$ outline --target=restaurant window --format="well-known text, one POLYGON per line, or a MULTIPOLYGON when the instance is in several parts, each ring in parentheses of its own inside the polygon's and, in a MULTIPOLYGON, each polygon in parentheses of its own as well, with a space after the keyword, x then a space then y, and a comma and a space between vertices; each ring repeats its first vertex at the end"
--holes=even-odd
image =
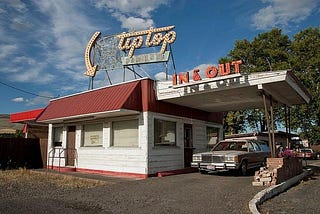
POLYGON ((206 129, 207 143, 207 147, 209 148, 213 148, 218 142, 219 128, 213 127, 209 127, 208 125, 206 129))
POLYGON ((168 121, 159 119, 155 119, 154 122, 154 145, 157 146, 175 146, 176 144, 176 122, 168 121))
POLYGON ((115 147, 138 147, 139 143, 138 136, 138 119, 134 119, 132 120, 128 120, 116 121, 112 122, 112 145, 115 147))
POLYGON ((54 127, 53 130, 53 146, 60 146, 62 145, 63 135, 63 127, 54 127))
POLYGON ((91 147, 102 146, 103 138, 103 124, 101 123, 97 124, 87 124, 83 125, 83 127, 82 132, 83 130, 82 139, 82 146, 85 147, 91 147))

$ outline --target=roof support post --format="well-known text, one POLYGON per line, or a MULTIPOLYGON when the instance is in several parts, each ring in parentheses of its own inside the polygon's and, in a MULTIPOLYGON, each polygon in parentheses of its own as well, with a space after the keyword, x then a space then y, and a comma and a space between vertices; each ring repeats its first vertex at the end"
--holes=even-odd
POLYGON ((286 148, 289 148, 289 140, 288 125, 288 117, 287 113, 288 109, 287 110, 287 105, 284 106, 285 118, 285 123, 286 137, 286 148))
POLYGON ((288 127, 289 131, 289 136, 290 138, 288 144, 288 149, 291 149, 291 113, 290 109, 291 109, 289 106, 288 111, 288 125, 289 129, 288 127))
POLYGON ((271 123, 274 124, 273 123, 273 108, 271 107, 272 105, 272 98, 270 98, 270 104, 271 104, 270 108, 271 116, 269 113, 267 105, 267 101, 265 93, 264 92, 262 93, 263 99, 265 114, 265 116, 267 124, 268 134, 269 146, 271 153, 271 157, 275 157, 275 150, 274 133, 274 127, 272 124, 272 137, 271 134, 271 130, 270 132, 271 126, 270 128, 271 123), (271 118, 271 122, 270 124, 270 117, 271 118))
POLYGON ((267 108, 266 97, 265 93, 262 93, 264 106, 265 114, 265 116, 267 124, 268 135, 269 147, 271 151, 271 156, 272 154, 272 147, 273 149, 272 145, 270 132, 269 119, 269 114, 267 108))
POLYGON ((273 107, 272 96, 270 96, 270 116, 271 120, 270 123, 271 121, 272 135, 272 157, 276 157, 276 150, 275 139, 275 135, 274 131, 275 133, 274 120, 273 107))

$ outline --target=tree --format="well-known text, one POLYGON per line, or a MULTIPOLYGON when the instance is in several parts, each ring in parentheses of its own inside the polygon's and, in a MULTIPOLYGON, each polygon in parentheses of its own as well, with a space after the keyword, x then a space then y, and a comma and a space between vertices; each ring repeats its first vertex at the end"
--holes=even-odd
MULTIPOLYGON (((320 52, 320 36, 319 27, 304 29, 295 35, 292 42, 288 36, 282 34, 280 29, 274 29, 269 32, 263 33, 254 38, 252 42, 246 40, 240 40, 235 42, 234 49, 229 52, 228 57, 223 58, 219 61, 222 63, 229 61, 241 59, 243 62, 243 70, 248 73, 258 72, 262 72, 270 70, 292 69, 296 75, 307 89, 311 96, 311 100, 309 104, 291 107, 291 129, 299 133, 304 138, 308 139, 311 144, 320 144, 320 52)), ((247 110, 242 112, 242 117, 245 121, 241 121, 237 126, 236 121, 231 118, 238 114, 230 111, 226 116, 227 119, 225 127, 233 127, 242 126, 245 124, 253 130, 266 131, 263 111, 257 110, 247 110), (231 125, 228 124, 232 121, 231 125)), ((284 114, 282 109, 278 108, 275 112, 275 118, 276 124, 280 123, 284 124, 284 114)))
MULTIPOLYGON (((237 41, 235 43, 234 49, 229 52, 228 57, 222 58, 219 61, 219 63, 224 63, 227 61, 237 60, 241 59, 243 63, 242 64, 242 70, 247 73, 262 72, 274 70, 281 70, 290 68, 289 61, 289 57, 291 41, 287 35, 283 35, 280 29, 274 29, 269 32, 263 33, 254 38, 252 42, 245 39, 237 41)), ((264 112, 261 110, 252 109, 243 111, 242 110, 243 120, 238 126, 242 126, 246 125, 253 130, 262 132, 267 130, 264 112)), ((227 125, 225 127, 236 126, 235 124, 229 125, 227 124, 231 121, 235 122, 231 118, 234 116, 235 112, 229 112, 226 116, 227 120, 226 121, 227 125)), ((277 122, 280 120, 281 109, 277 109, 274 114, 277 122)), ((246 130, 246 127, 242 127, 242 130, 246 130)), ((231 130, 226 130, 227 133, 231 130)))
POLYGON ((224 129, 227 134, 237 134, 243 131, 245 131, 245 125, 244 127, 245 122, 245 118, 244 111, 233 111, 231 112, 227 112, 229 113, 225 115, 224 120, 225 121, 224 125, 224 129))
POLYGON ((316 28, 308 28, 300 32, 295 35, 291 45, 291 51, 289 61, 295 73, 306 87, 311 96, 311 100, 308 105, 296 106, 292 109, 292 123, 291 125, 294 129, 301 130, 301 135, 309 140, 311 144, 320 144, 320 70, 320 32, 318 27, 316 28))

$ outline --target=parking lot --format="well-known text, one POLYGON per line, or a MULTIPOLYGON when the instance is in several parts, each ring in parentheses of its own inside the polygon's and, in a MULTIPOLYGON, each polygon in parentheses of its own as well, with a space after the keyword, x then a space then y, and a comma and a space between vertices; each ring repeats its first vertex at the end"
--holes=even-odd
POLYGON ((2 184, 0 199, 0 208, 3 213, 17 213, 21 212, 36 213, 46 212, 47 213, 129 213, 249 213, 248 203, 254 196, 257 193, 263 189, 262 187, 253 187, 251 183, 253 178, 250 176, 238 176, 231 174, 207 175, 202 175, 199 173, 191 173, 165 177, 155 178, 151 178, 143 180, 130 180, 126 179, 118 182, 108 182, 106 185, 89 188, 77 187, 79 188, 60 188, 50 185, 43 185, 32 183, 15 182, 4 186, 2 184))
POLYGON ((267 201, 260 206, 261 213, 283 213, 290 214, 301 213, 305 213, 318 214, 320 209, 318 200, 320 187, 320 159, 316 160, 309 160, 303 161, 303 165, 307 165, 308 168, 312 169, 313 173, 312 175, 307 177, 297 185, 292 187, 288 190, 273 198, 267 201))
MULTIPOLYGON (((1 180, 0 187, 0 207, 1 213, 115 213, 234 213, 250 213, 248 206, 248 202, 259 192, 266 187, 252 187, 253 172, 247 176, 238 176, 233 173, 225 173, 204 175, 199 173, 184 174, 165 177, 150 178, 141 180, 111 177, 98 175, 74 173, 68 174, 58 174, 69 177, 79 177, 82 179, 94 179, 105 182, 101 185, 91 187, 81 186, 65 187, 65 185, 59 186, 53 185, 49 182, 41 182, 19 179, 12 179, 8 181, 1 180)), ((320 168, 320 160, 308 160, 303 162, 305 166, 314 167, 316 173, 298 185, 293 187, 285 192, 266 202, 260 207, 263 213, 296 213, 297 210, 302 211, 307 207, 310 213, 317 213, 318 208, 318 204, 315 199, 318 196, 320 168)), ((49 177, 57 174, 57 173, 37 172, 49 177)))

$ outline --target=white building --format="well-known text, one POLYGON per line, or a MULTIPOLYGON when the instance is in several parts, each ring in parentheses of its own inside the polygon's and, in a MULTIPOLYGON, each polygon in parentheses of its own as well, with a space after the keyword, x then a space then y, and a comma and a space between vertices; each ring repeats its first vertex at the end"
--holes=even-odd
MULTIPOLYGON (((253 108, 263 108, 272 110, 273 106, 285 105, 289 106, 309 102, 310 96, 291 71, 276 71, 272 72, 255 73, 248 75, 240 73, 193 81, 175 83, 171 81, 157 82, 147 78, 122 83, 67 96, 51 100, 49 104, 36 120, 40 123, 45 123, 49 125, 47 167, 62 170, 68 170, 145 178, 157 175, 162 172, 189 169, 193 152, 201 152, 206 150, 212 142, 217 142, 223 138, 223 112, 234 110, 253 108)), ((269 132, 268 139, 272 139, 269 132)))
POLYGON ((67 167, 77 171, 81 171, 141 177, 152 176, 160 172, 187 168, 191 161, 193 150, 200 151, 205 151, 211 138, 222 139, 223 135, 222 125, 223 113, 212 113, 162 101, 156 100, 155 81, 148 79, 142 79, 102 88, 51 100, 49 104, 37 121, 49 124, 48 147, 49 154, 48 159, 48 167, 60 168, 67 167), (63 142, 59 146, 57 142, 63 142))

